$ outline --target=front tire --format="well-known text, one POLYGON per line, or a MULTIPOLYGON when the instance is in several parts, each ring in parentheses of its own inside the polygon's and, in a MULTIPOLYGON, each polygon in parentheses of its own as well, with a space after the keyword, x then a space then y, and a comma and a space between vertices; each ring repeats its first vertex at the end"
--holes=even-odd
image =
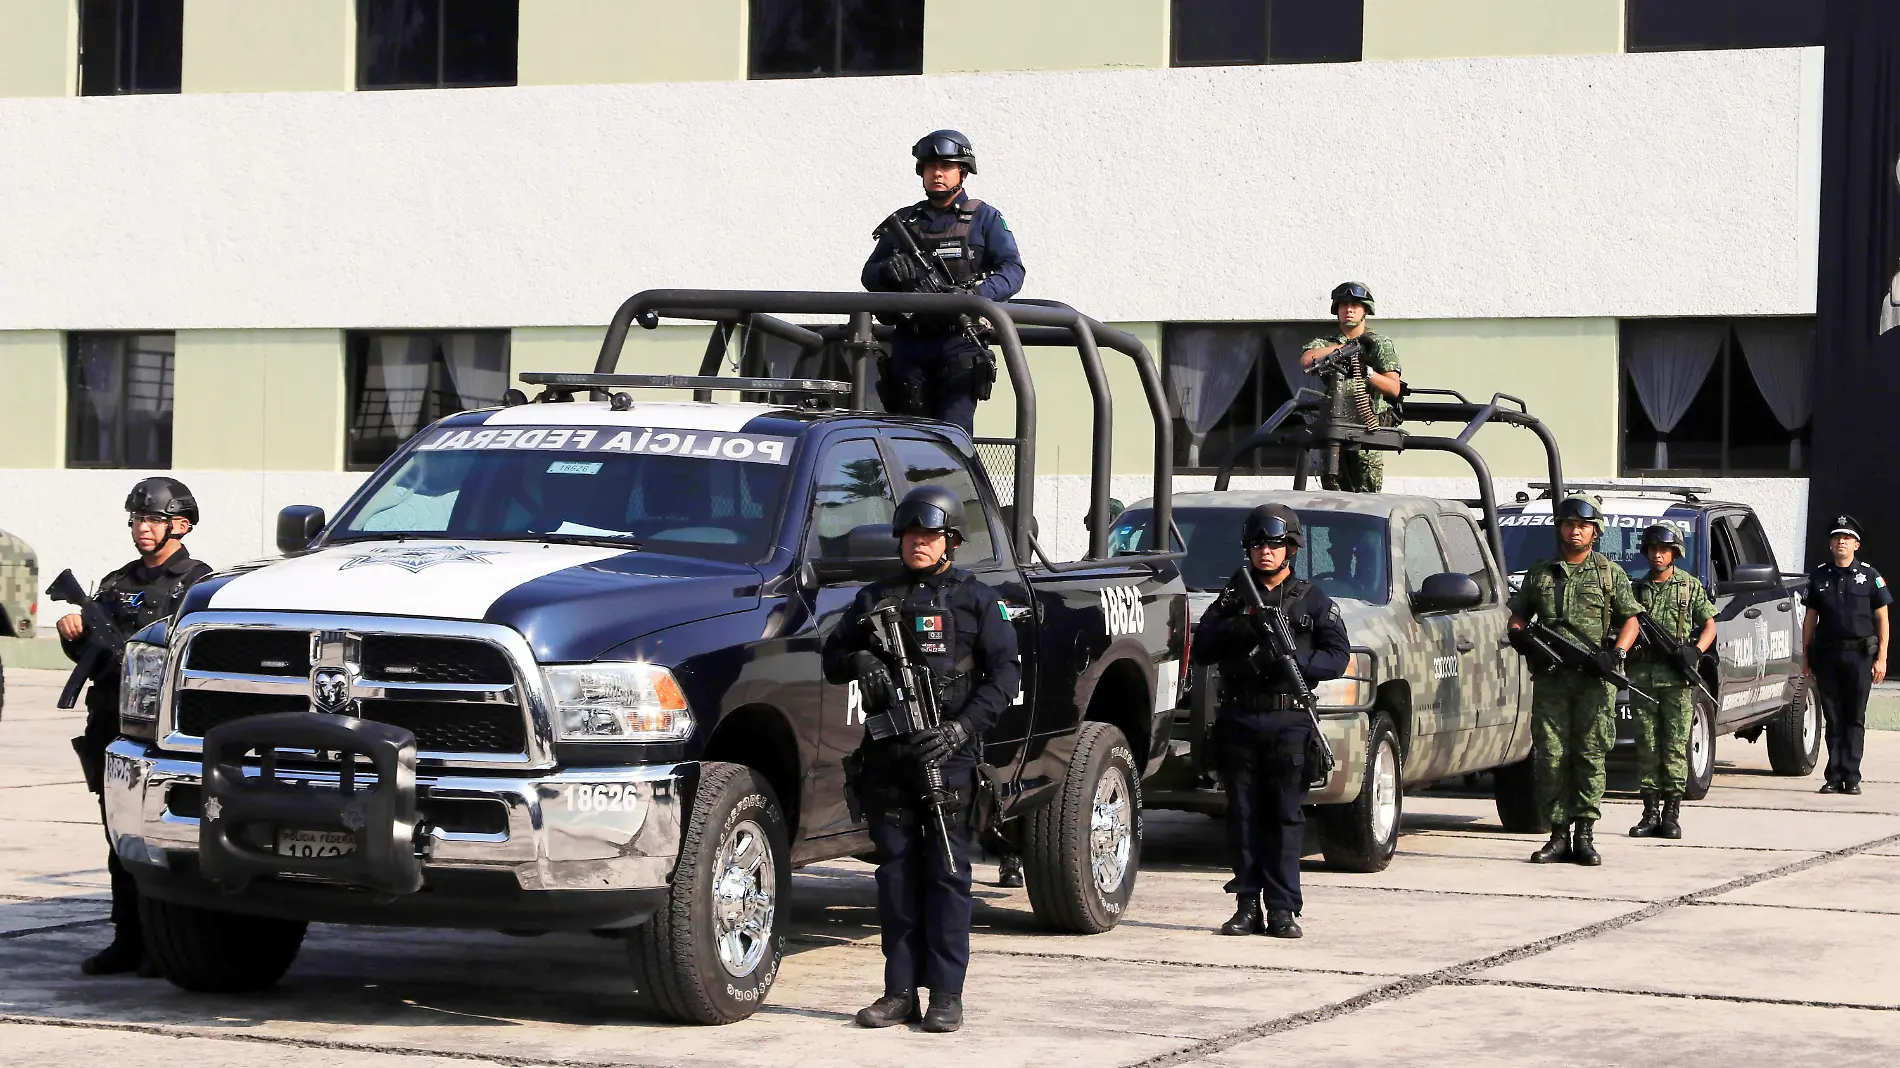
POLYGON ((296 958, 308 926, 303 922, 218 912, 141 896, 139 906, 145 949, 163 975, 175 985, 189 991, 204 993, 250 993, 267 989, 279 981, 296 958))
POLYGON ((1766 733, 1768 753, 1773 771, 1779 776, 1809 776, 1819 762, 1823 736, 1820 710, 1805 677, 1797 676, 1793 683, 1792 697, 1786 709, 1769 722, 1766 733))
POLYGON ((1121 731, 1111 725, 1090 720, 1081 724, 1067 774, 1054 799, 1024 816, 1023 853, 1026 887, 1037 921, 1046 929, 1064 933, 1095 934, 1114 928, 1131 898, 1138 871, 1141 840, 1141 807, 1134 755, 1121 731))
POLYGON ((751 767, 721 762, 702 763, 700 778, 666 906, 628 934, 628 951, 639 988, 650 995, 657 1010, 680 1021, 704 1024, 730 1024, 751 1016, 765 1000, 778 973, 786 944, 780 921, 791 878, 786 821, 771 785, 751 767))
POLYGON ((1694 698, 1688 748, 1688 766, 1684 799, 1697 802, 1706 797, 1712 785, 1715 765, 1716 734, 1714 728, 1714 709, 1698 692, 1694 698))
POLYGON ((1492 772, 1496 809, 1505 832, 1523 834, 1546 833, 1550 826, 1537 800, 1534 769, 1530 758, 1494 770, 1492 772))
POLYGON ((1383 712, 1374 712, 1369 726, 1366 752, 1356 756, 1366 762, 1359 798, 1347 804, 1319 806, 1318 814, 1322 829, 1324 858, 1335 870, 1369 873, 1384 871, 1395 854, 1403 808, 1403 759, 1397 733, 1390 717, 1383 712))

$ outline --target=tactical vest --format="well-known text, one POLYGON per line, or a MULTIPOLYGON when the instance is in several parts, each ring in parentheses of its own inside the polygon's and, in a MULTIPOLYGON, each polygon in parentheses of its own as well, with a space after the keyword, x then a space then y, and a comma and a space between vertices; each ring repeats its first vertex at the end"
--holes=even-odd
POLYGON ((927 200, 912 207, 906 221, 917 238, 920 248, 943 264, 957 285, 966 286, 983 273, 979 249, 971 244, 969 237, 976 213, 983 202, 973 199, 967 199, 956 207, 948 227, 941 230, 926 229, 928 222, 925 211, 930 205, 927 200))
MULTIPOLYGON (((1263 591, 1263 600, 1271 607, 1277 604, 1286 615, 1295 650, 1301 654, 1311 654, 1318 620, 1302 611, 1311 582, 1292 576, 1282 584, 1278 591, 1263 591)), ((1275 673, 1272 677, 1263 679, 1254 670, 1246 655, 1223 662, 1220 673, 1220 703, 1231 704, 1265 691, 1278 691, 1286 688, 1286 680, 1275 673)), ((1244 595, 1230 589, 1227 594, 1235 596, 1239 612, 1245 612, 1249 601, 1244 595)))
POLYGON ((922 657, 930 669, 940 714, 946 718, 956 716, 968 701, 971 688, 970 677, 973 661, 972 656, 957 657, 958 631, 955 615, 948 603, 951 594, 962 583, 914 587, 900 604, 900 615, 914 653, 922 657))

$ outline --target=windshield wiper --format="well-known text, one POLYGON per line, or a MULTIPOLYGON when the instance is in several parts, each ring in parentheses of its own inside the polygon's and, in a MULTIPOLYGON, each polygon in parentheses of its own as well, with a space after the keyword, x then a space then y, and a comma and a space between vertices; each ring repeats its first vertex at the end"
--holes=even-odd
POLYGON ((627 551, 639 551, 644 547, 642 542, 630 536, 618 538, 605 535, 562 534, 549 532, 500 537, 486 540, 511 541, 534 541, 550 543, 588 545, 615 548, 627 551))

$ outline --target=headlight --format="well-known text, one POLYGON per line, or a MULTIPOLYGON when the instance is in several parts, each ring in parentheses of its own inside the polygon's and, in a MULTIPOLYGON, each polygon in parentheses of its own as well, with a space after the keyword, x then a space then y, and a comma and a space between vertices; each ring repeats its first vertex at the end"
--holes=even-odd
POLYGON ((164 646, 129 641, 124 647, 120 710, 120 732, 128 736, 149 740, 153 738, 166 662, 166 650, 164 646))
POLYGON ((1313 688, 1317 704, 1323 708, 1356 708, 1369 706, 1372 702, 1374 681, 1372 656, 1369 652, 1355 651, 1350 654, 1345 676, 1322 682, 1313 688))
POLYGON ((548 666, 543 673, 553 698, 557 740, 564 742, 661 742, 685 740, 693 730, 693 718, 677 681, 668 670, 652 665, 631 662, 548 666))

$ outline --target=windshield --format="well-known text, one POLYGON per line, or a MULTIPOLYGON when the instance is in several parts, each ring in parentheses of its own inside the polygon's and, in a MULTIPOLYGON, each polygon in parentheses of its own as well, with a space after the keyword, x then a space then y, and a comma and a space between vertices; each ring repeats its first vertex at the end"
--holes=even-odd
POLYGON ((339 517, 331 541, 406 535, 465 539, 570 541, 609 544, 729 562, 752 563, 765 558, 773 542, 792 449, 792 439, 757 435, 593 427, 441 428, 398 463, 375 476, 359 506, 339 517))
MULTIPOLYGON (((1317 584, 1334 598, 1346 598, 1383 605, 1389 601, 1387 525, 1385 518, 1326 511, 1297 510, 1306 542, 1295 558, 1294 574, 1317 584)), ((1186 542, 1187 556, 1182 566, 1186 587, 1192 591, 1216 591, 1223 588, 1244 560, 1239 533, 1248 508, 1178 508, 1173 511, 1174 522, 1186 542)), ((1110 535, 1111 555, 1152 548, 1149 536, 1151 512, 1144 508, 1123 513, 1110 535)))
MULTIPOLYGON (((1642 534, 1650 526, 1660 524, 1673 526, 1681 533, 1685 546, 1684 567, 1693 569, 1700 553, 1699 536, 1693 513, 1669 514, 1660 517, 1606 514, 1603 536, 1598 539, 1596 548, 1625 569, 1633 579, 1646 577, 1651 566, 1639 547, 1642 534)), ((1539 561, 1554 558, 1556 550, 1551 514, 1504 513, 1499 516, 1500 530, 1509 572, 1520 573, 1539 561)))

